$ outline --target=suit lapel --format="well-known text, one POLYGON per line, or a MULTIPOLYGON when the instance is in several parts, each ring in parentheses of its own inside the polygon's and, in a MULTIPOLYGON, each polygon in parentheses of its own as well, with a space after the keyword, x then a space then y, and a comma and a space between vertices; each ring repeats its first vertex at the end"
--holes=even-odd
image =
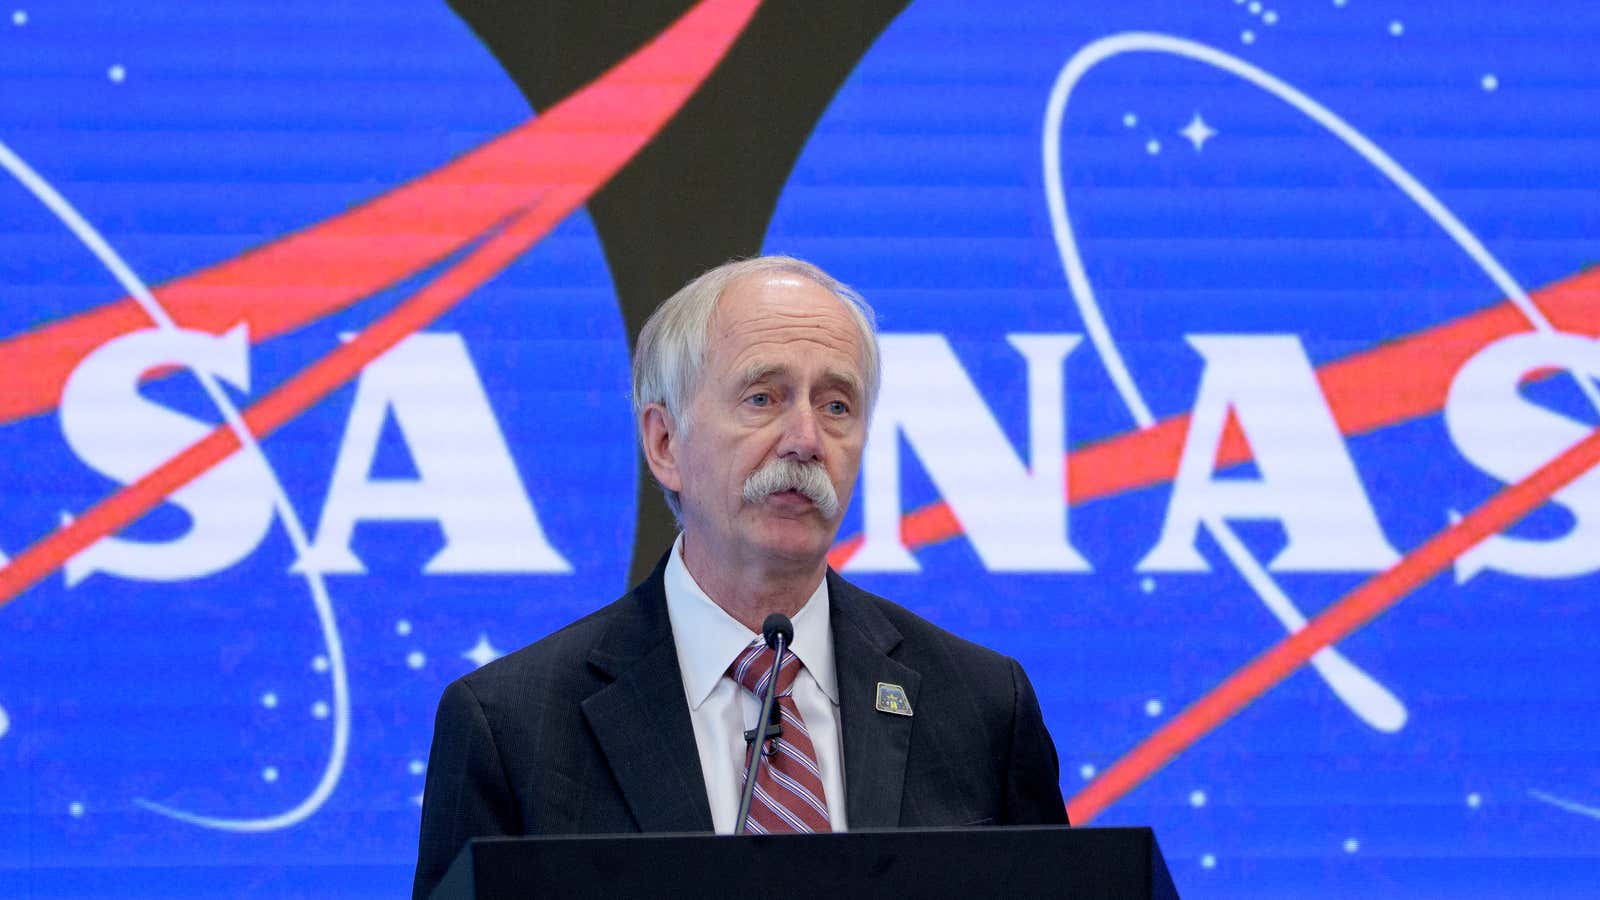
POLYGON ((666 606, 663 582, 664 561, 632 594, 633 607, 620 615, 590 653, 589 664, 612 682, 582 702, 582 710, 642 832, 712 831, 713 825, 666 606))
POLYGON ((845 772, 847 818, 852 829, 898 826, 914 717, 879 712, 876 707, 877 686, 880 682, 903 687, 915 712, 921 675, 891 658, 889 654, 901 643, 901 634, 872 604, 868 596, 829 570, 828 575, 835 659, 840 696, 840 714, 845 772))

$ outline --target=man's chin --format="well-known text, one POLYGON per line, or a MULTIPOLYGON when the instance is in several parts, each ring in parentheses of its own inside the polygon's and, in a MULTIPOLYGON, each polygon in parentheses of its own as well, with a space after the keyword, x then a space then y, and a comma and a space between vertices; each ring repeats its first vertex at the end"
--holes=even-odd
POLYGON ((839 523, 824 519, 812 504, 808 502, 804 511, 764 509, 769 515, 763 517, 758 538, 760 545, 773 557, 799 562, 810 562, 823 558, 829 550, 839 523))

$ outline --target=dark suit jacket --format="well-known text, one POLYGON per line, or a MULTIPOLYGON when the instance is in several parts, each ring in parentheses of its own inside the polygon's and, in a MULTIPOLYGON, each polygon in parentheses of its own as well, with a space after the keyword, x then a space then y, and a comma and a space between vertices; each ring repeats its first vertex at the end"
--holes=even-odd
MULTIPOLYGON (((618 601, 515 653, 484 666, 447 686, 439 706, 425 787, 415 893, 424 897, 437 885, 457 851, 471 837, 495 835, 712 831, 712 820, 666 607, 662 561, 650 578, 618 601)), ((896 605, 850 585, 831 570, 827 573, 838 685, 849 828, 1066 823, 1056 753, 1028 679, 1015 661, 963 640, 896 605), (904 687, 915 715, 908 717, 876 711, 876 686, 880 681, 904 687)))

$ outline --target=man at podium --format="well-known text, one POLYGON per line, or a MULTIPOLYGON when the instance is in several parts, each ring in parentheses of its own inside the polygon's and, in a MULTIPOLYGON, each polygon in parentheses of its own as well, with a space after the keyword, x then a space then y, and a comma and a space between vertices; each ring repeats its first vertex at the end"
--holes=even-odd
POLYGON ((733 831, 751 747, 766 753, 744 828, 752 833, 906 827, 1066 823, 1056 753, 1028 679, 1015 661, 973 644, 849 583, 827 566, 826 557, 854 488, 878 382, 879 358, 871 308, 855 292, 810 263, 787 257, 762 257, 723 265, 700 276, 663 303, 641 331, 633 367, 634 409, 645 459, 682 529, 652 574, 622 598, 574 624, 451 683, 439 704, 425 790, 415 892, 426 897, 467 839, 492 835, 733 831), (793 638, 776 680, 778 736, 757 743, 754 728, 774 657, 759 632, 773 612, 792 620, 793 638))

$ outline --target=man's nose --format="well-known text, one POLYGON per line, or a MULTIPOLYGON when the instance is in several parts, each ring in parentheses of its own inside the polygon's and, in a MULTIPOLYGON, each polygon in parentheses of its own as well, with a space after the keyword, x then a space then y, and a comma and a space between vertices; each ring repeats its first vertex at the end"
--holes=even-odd
POLYGON ((805 461, 816 459, 821 453, 820 428, 817 412, 807 404, 795 404, 786 411, 783 423, 783 432, 778 451, 778 456, 805 461))

